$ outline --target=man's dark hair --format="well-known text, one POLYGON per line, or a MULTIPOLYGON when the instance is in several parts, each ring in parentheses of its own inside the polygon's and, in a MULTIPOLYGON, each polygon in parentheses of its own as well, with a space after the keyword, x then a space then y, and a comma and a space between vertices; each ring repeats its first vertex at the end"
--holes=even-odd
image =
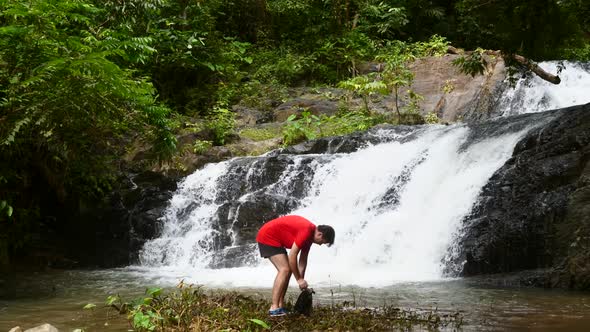
POLYGON ((327 242, 329 246, 333 245, 335 237, 335 232, 333 228, 331 226, 327 225, 317 225, 317 230, 322 233, 322 235, 323 239, 327 242))

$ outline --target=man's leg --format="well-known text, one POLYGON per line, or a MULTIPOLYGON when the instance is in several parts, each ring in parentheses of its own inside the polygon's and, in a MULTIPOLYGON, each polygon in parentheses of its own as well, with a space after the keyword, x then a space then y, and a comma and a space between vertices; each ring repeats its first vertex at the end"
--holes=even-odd
POLYGON ((277 275, 274 282, 272 293, 272 301, 271 310, 279 308, 284 307, 284 299, 288 285, 291 274, 290 267, 289 269, 288 259, 286 254, 278 254, 270 257, 269 258, 277 270, 277 275))

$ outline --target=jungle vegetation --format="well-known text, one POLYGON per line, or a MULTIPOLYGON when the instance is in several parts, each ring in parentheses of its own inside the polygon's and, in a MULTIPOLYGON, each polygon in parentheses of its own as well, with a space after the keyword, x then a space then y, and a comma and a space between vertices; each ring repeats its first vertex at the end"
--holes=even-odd
POLYGON ((76 209, 86 201, 99 200, 112 191, 117 172, 123 167, 121 157, 135 140, 151 142, 150 158, 156 162, 170 158, 176 151, 175 130, 184 118, 201 119, 215 134, 211 144, 222 146, 233 129, 232 105, 243 99, 254 99, 264 91, 279 91, 285 87, 330 85, 344 87, 394 90, 407 79, 403 64, 404 59, 440 53, 449 44, 469 50, 480 48, 520 54, 536 61, 555 59, 590 60, 590 3, 583 0, 207 0, 0 0, 0 201, 0 262, 7 264, 10 257, 26 247, 39 227, 56 227, 59 223, 50 212, 57 208, 76 209), (360 62, 380 59, 391 66, 388 82, 383 86, 354 85, 355 68, 360 62))

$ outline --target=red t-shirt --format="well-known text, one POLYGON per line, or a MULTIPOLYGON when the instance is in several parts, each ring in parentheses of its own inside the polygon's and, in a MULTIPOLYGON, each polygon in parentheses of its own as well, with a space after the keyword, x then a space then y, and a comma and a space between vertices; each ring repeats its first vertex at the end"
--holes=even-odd
POLYGON ((291 248, 294 242, 302 251, 308 251, 311 246, 316 226, 308 220, 300 216, 292 215, 288 215, 270 221, 264 224, 259 231, 256 238, 257 242, 271 246, 280 247, 291 248))

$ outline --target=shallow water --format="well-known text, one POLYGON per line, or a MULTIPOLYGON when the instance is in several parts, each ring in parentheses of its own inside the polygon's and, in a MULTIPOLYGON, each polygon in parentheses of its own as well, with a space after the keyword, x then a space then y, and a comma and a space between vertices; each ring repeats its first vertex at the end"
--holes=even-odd
MULTIPOLYGON (((446 281, 399 283, 386 287, 373 288, 339 285, 315 287, 314 305, 326 305, 347 303, 361 307, 376 307, 387 305, 411 309, 448 313, 461 312, 464 318, 463 331, 587 331, 590 326, 590 294, 555 290, 485 287, 476 281, 458 279, 446 281)), ((6 331, 17 325, 28 328, 47 322, 51 323, 62 331, 71 331, 77 328, 84 328, 88 331, 127 331, 129 327, 124 316, 120 316, 102 306, 107 296, 116 293, 129 300, 141 295, 148 286, 172 287, 170 280, 166 282, 148 275, 142 276, 129 269, 89 271, 57 271, 15 276, 3 276, 0 282, 0 331, 6 331), (87 303, 93 303, 98 306, 93 310, 82 310, 87 303)), ((236 287, 232 289, 257 297, 269 297, 271 288, 236 287)), ((289 298, 294 299, 298 290, 294 287, 289 290, 289 298)))

